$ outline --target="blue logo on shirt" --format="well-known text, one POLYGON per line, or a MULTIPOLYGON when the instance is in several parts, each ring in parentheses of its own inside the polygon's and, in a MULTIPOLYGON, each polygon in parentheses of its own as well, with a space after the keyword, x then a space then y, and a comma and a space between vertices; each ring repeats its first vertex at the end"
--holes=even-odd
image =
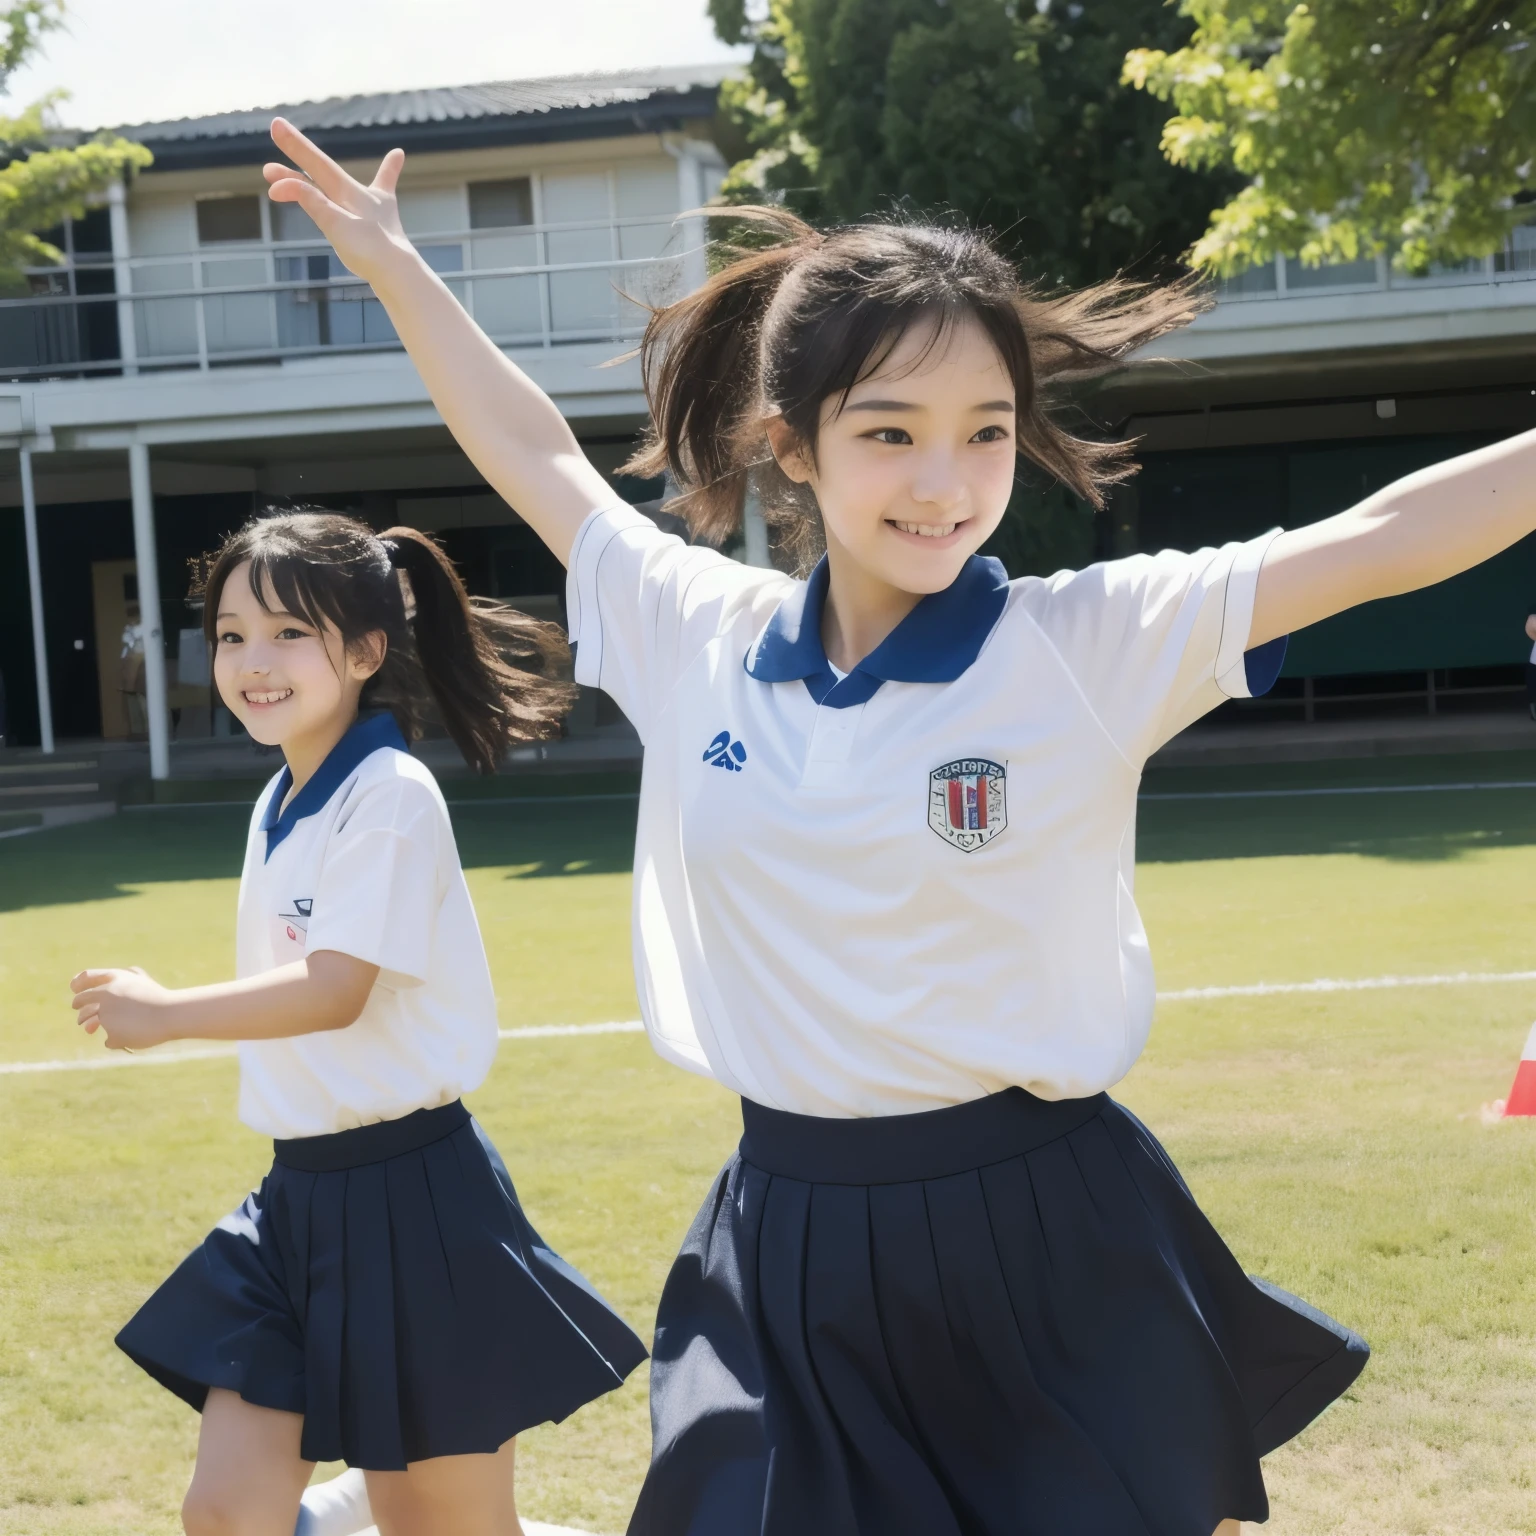
POLYGON ((740 740, 732 740, 729 732, 723 730, 715 736, 703 753, 703 760, 728 771, 740 772, 747 758, 747 750, 740 740))

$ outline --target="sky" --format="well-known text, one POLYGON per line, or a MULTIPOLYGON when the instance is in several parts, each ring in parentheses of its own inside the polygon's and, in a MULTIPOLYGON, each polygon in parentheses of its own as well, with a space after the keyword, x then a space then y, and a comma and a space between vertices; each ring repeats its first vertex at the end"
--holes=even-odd
POLYGON ((324 0, 69 0, 69 30, 49 36, 44 57, 10 77, 5 108, 14 111, 56 86, 72 93, 60 114, 67 125, 90 128, 167 119, 357 93, 652 66, 723 61, 736 56, 713 36, 702 0, 324 0))

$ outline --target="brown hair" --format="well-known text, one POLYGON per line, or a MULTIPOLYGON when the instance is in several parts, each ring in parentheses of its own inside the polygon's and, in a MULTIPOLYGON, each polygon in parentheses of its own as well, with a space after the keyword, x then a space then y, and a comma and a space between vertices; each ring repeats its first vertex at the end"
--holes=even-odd
POLYGON ((481 773, 491 773, 514 741, 553 736, 574 699, 574 687, 545 673, 562 669, 570 656, 560 629, 503 606, 469 596, 448 557, 436 542, 411 527, 394 527, 379 536, 355 518, 319 510, 301 510, 256 518, 228 537, 208 564, 201 588, 204 630, 211 652, 217 648, 217 612, 224 584, 239 565, 249 560, 251 589, 264 609, 279 607, 319 629, 330 623, 349 647, 378 631, 387 639, 384 663, 363 688, 362 706, 390 710, 407 738, 419 738, 432 705, 468 763, 481 773), (400 571, 407 576, 415 612, 408 616, 400 571))
POLYGON ((668 472, 680 494, 673 503, 700 537, 720 543, 739 529, 747 486, 757 489, 781 539, 803 563, 820 539, 815 501, 778 469, 767 443, 763 420, 776 412, 813 456, 822 407, 880 366, 911 326, 934 322, 929 351, 967 317, 978 322, 995 345, 1016 391, 1018 451, 1097 508, 1107 487, 1135 474, 1134 443, 1077 437, 1056 420, 1062 390, 1108 372, 1137 348, 1189 322, 1207 303, 1191 279, 1159 287, 1117 279, 1065 295, 1041 296, 978 231, 911 224, 862 223, 821 233, 781 208, 736 207, 714 215, 747 222, 747 243, 713 247, 726 263, 697 291, 652 313, 639 348, 653 423, 652 437, 624 470, 649 477, 668 472))

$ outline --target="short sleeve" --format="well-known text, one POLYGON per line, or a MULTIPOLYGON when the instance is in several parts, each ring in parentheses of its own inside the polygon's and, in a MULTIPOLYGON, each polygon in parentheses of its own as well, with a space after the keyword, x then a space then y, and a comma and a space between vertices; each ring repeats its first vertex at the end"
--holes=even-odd
POLYGON ((628 506, 620 504, 593 513, 579 529, 572 550, 567 581, 567 609, 577 682, 609 693, 645 741, 657 713, 683 669, 708 644, 748 613, 764 622, 791 581, 777 572, 743 565, 707 547, 689 546, 628 506))
POLYGON ((1251 652, 1247 649, 1259 573, 1276 529, 1251 541, 1188 553, 1168 551, 1099 564, 1077 572, 1064 572, 1046 582, 1037 610, 1038 619, 1101 723, 1122 753, 1138 768, 1158 747, 1226 699, 1266 693, 1278 672, 1284 641, 1251 652))
POLYGON ((326 849, 306 937, 306 953, 332 949, 380 967, 382 979, 395 986, 420 985, 427 979, 444 891, 440 865, 441 811, 428 788, 411 780, 396 780, 364 788, 340 818, 326 849))

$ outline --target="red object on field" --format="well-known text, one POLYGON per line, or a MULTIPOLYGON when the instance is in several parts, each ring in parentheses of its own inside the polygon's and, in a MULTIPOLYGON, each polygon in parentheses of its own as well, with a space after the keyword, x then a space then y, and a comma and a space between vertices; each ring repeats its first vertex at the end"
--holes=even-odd
POLYGON ((1533 1024, 1525 1045, 1515 1078, 1503 1111, 1505 1117, 1518 1116, 1536 1116, 1536 1024, 1533 1024))

